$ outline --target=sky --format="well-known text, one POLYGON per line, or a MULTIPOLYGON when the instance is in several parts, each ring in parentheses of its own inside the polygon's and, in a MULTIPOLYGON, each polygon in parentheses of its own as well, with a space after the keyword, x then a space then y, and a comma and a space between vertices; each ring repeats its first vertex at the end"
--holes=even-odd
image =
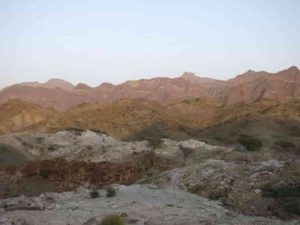
POLYGON ((176 77, 187 71, 193 72, 200 76, 222 79, 231 78, 250 69, 260 71, 276 72, 287 68, 293 65, 300 67, 300 0, 147 0, 112 0, 108 1, 96 0, 0 0, 0 88, 15 83, 26 81, 37 81, 44 82, 51 78, 62 78, 75 84, 82 82, 95 87, 103 82, 119 83, 129 80, 162 76, 176 77))

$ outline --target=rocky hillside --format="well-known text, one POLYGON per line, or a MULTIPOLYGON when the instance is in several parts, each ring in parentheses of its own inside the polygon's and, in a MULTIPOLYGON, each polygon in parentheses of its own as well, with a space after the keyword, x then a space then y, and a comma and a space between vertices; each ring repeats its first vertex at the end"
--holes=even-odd
POLYGON ((275 73, 259 72, 249 71, 236 77, 236 78, 227 81, 224 89, 218 94, 219 101, 229 104, 240 102, 252 102, 263 98, 280 100, 282 102, 294 98, 300 98, 300 71, 297 67, 293 66, 285 70, 275 73))
POLYGON ((40 123, 46 121, 50 124, 51 122, 55 120, 56 112, 51 109, 44 108, 38 105, 26 102, 21 101, 16 99, 11 99, 0 103, 0 134, 10 133, 15 132, 19 132, 32 126, 40 123))
POLYGON ((89 129, 99 131, 120 139, 127 140, 136 140, 161 138, 168 137, 176 139, 184 139, 190 137, 196 137, 200 130, 219 125, 225 122, 232 121, 239 118, 277 118, 288 119, 297 121, 300 117, 300 101, 296 100, 292 100, 282 103, 279 101, 263 99, 252 103, 240 103, 229 105, 219 105, 214 100, 208 99, 190 99, 179 103, 167 105, 161 105, 153 101, 139 100, 124 100, 101 104, 81 104, 67 111, 62 112, 58 112, 54 110, 18 100, 9 100, 0 104, 0 133, 5 134, 13 132, 46 132, 44 131, 52 132, 71 129, 89 129))
POLYGON ((57 127, 53 129, 55 131, 68 128, 92 129, 107 133, 112 136, 120 139, 129 140, 134 140, 149 139, 146 137, 169 137, 177 139, 183 139, 190 136, 193 137, 197 131, 232 120, 245 117, 251 117, 255 118, 260 117, 268 118, 269 117, 300 120, 300 102, 295 100, 282 104, 277 101, 263 100, 247 104, 238 104, 227 106, 216 105, 214 101, 203 99, 194 99, 192 100, 187 100, 177 104, 163 106, 156 103, 142 100, 126 100, 103 104, 87 104, 81 105, 61 114, 57 121, 57 127))
MULTIPOLYGON (((91 189, 100 188, 113 183, 132 185, 137 183, 156 185, 149 189, 140 189, 136 186, 122 187, 115 198, 110 198, 110 205, 116 205, 106 212, 122 214, 119 209, 133 216, 130 206, 143 207, 152 212, 143 219, 156 219, 158 224, 164 223, 159 218, 172 212, 171 225, 175 221, 185 224, 195 224, 204 216, 203 221, 215 224, 237 224, 237 220, 244 224, 294 224, 299 218, 299 164, 300 156, 296 150, 286 142, 271 146, 259 145, 260 137, 247 137, 229 146, 212 145, 201 141, 191 139, 182 141, 176 141, 168 139, 162 139, 158 145, 154 146, 146 141, 136 142, 121 142, 103 134, 86 131, 65 131, 52 134, 39 133, 32 135, 8 135, 0 137, 2 165, 0 172, 0 192, 2 198, 24 195, 37 196, 45 192, 57 192, 75 190, 82 185, 91 189), (11 153, 15 151, 31 157, 17 165, 5 156, 5 151, 9 147, 11 153), (227 218, 218 216, 214 213, 207 217, 203 213, 210 211, 210 205, 200 206, 205 202, 214 205, 219 205, 218 209, 227 211, 231 216, 227 218), (156 208, 161 213, 158 219, 147 206, 156 208), (216 203, 203 199, 197 196, 220 202, 216 203), (197 202, 198 206, 194 208, 191 200, 197 202), (285 222, 275 219, 274 217, 289 220, 285 222), (269 217, 274 219, 259 218, 251 216, 269 217), (159 195, 150 201, 149 196, 159 195), (125 203, 127 210, 121 207, 125 203), (190 211, 195 215, 190 218, 190 211), (9 160, 4 164, 3 159, 9 160), (135 197, 128 194, 133 192, 135 197)), ((6 199, 0 202, 0 208, 1 218, 12 219, 24 219, 30 222, 34 219, 37 200, 42 206, 39 210, 44 210, 53 199, 48 202, 43 200, 48 198, 46 193, 39 198, 27 198, 6 199), (29 210, 25 215, 23 210, 29 210)), ((89 200, 88 191, 81 200, 72 194, 67 201, 58 206, 60 201, 56 202, 53 208, 40 213, 45 215, 52 214, 65 215, 66 211, 59 211, 68 205, 77 208, 74 210, 84 210, 84 204, 99 203, 103 204, 109 199, 89 200)), ((77 216, 73 215, 68 217, 72 222, 77 216)), ((37 218, 35 224, 43 220, 42 216, 37 218)), ((140 221, 142 217, 136 215, 140 221)), ((98 215, 93 213, 90 217, 98 215)), ((90 218, 84 217, 85 221, 90 218)), ((104 214, 99 215, 100 219, 104 214)))

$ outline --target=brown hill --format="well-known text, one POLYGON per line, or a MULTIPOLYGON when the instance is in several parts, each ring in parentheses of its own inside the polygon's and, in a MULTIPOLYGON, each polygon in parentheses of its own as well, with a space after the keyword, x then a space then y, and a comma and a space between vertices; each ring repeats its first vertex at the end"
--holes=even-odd
MULTIPOLYGON (((51 109, 47 109, 31 103, 25 102, 15 99, 11 99, 0 103, 0 134, 3 134, 15 132, 19 132, 25 130, 34 125, 38 124, 47 120, 47 124, 50 124, 52 120, 55 120, 56 112, 51 109)), ((51 127, 46 127, 47 129, 51 127)))
POLYGON ((279 118, 300 120, 300 100, 291 100, 285 103, 274 100, 263 99, 252 103, 239 103, 231 105, 222 105, 218 104, 212 99, 193 99, 170 105, 162 105, 153 101, 137 99, 133 100, 122 100, 111 103, 96 104, 84 103, 64 112, 57 112, 50 109, 46 109, 34 104, 23 102, 19 100, 9 100, 0 104, 0 128, 1 134, 22 131, 56 131, 66 129, 92 129, 107 133, 114 137, 127 140, 169 137, 178 139, 197 136, 198 131, 206 128, 221 124, 225 122, 241 118, 279 118))
POLYGON ((59 110, 66 110, 82 103, 101 103, 110 102, 123 99, 145 99, 158 102, 162 104, 166 104, 175 102, 179 102, 185 99, 199 96, 214 95, 214 93, 218 92, 218 83, 223 83, 220 81, 216 81, 205 78, 196 78, 198 82, 192 82, 184 77, 174 78, 155 78, 147 80, 129 81, 119 85, 114 85, 105 83, 95 88, 90 88, 85 85, 79 85, 71 90, 68 90, 60 88, 48 88, 44 86, 36 85, 28 85, 20 84, 11 86, 0 91, 0 100, 15 98, 35 103, 47 107, 52 107, 59 110))
POLYGON ((107 133, 112 136, 117 138, 130 140, 139 139, 147 139, 150 137, 171 137, 177 139, 185 138, 189 136, 195 136, 197 131, 229 121, 234 119, 250 117, 257 118, 279 118, 300 120, 300 100, 292 100, 284 104, 274 100, 263 99, 253 103, 240 103, 228 106, 216 104, 214 100, 208 99, 200 99, 186 100, 180 103, 164 106, 152 101, 140 100, 136 100, 125 100, 102 104, 82 104, 65 112, 61 113, 57 122, 58 126, 54 130, 69 128, 92 129, 107 133))

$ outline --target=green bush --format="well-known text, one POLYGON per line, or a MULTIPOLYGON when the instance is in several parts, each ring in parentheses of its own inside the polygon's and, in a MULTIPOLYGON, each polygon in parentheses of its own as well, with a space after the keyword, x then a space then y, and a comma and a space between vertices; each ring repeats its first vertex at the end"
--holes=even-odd
POLYGON ((47 169, 42 169, 39 171, 39 175, 45 179, 47 179, 49 177, 50 171, 47 169))
POLYGON ((243 135, 244 134, 240 135, 238 139, 237 140, 238 143, 246 147, 248 151, 255 151, 259 150, 262 146, 263 145, 261 141, 257 138, 251 137, 253 136, 243 135))
POLYGON ((60 147, 58 145, 54 144, 50 144, 48 147, 48 151, 52 152, 58 149, 60 147))
POLYGON ((98 225, 124 225, 124 221, 122 217, 118 215, 110 215, 106 217, 101 221, 102 222, 98 225))
POLYGON ((98 190, 92 190, 90 193, 90 198, 99 198, 100 196, 100 194, 98 190))

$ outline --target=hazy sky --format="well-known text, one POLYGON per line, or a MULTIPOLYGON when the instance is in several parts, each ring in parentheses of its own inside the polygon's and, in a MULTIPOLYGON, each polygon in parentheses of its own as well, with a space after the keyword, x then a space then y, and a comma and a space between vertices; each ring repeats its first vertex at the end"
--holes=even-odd
POLYGON ((107 1, 97 0, 0 0, 0 87, 23 81, 45 81, 52 77, 65 79, 74 83, 81 82, 94 86, 104 82, 120 83, 126 80, 164 76, 176 77, 185 71, 192 71, 199 75, 222 79, 226 79, 250 69, 274 72, 288 67, 292 65, 300 66, 300 0, 143 0, 111 0, 107 1))

